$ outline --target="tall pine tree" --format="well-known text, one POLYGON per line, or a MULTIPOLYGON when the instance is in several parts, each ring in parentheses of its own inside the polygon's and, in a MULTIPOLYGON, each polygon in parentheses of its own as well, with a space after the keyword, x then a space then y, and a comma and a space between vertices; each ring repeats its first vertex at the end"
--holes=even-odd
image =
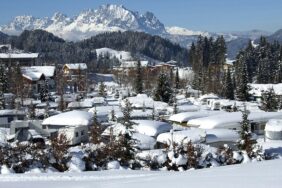
POLYGON ((244 57, 242 53, 240 53, 237 58, 236 65, 235 73, 236 75, 236 96, 238 100, 243 101, 247 101, 249 98, 249 90, 248 81, 247 66, 244 57))
POLYGON ((136 71, 136 75, 134 89, 135 87, 135 92, 138 94, 143 92, 143 84, 142 71, 141 62, 139 61, 137 62, 136 71))
POLYGON ((250 125, 250 121, 248 120, 248 116, 249 112, 246 110, 246 106, 244 106, 244 111, 242 113, 242 118, 240 134, 240 138, 238 142, 238 147, 240 150, 244 150, 250 155, 252 151, 253 146, 252 137, 250 130, 249 131, 250 125))
POLYGON ((167 75, 163 73, 160 73, 159 75, 156 89, 154 93, 154 99, 158 101, 169 102, 170 99, 173 93, 173 92, 170 85, 168 80, 169 80, 167 75))
POLYGON ((228 69, 224 76, 223 85, 222 93, 223 97, 228 98, 226 99, 234 100, 234 86, 231 75, 229 67, 228 69))

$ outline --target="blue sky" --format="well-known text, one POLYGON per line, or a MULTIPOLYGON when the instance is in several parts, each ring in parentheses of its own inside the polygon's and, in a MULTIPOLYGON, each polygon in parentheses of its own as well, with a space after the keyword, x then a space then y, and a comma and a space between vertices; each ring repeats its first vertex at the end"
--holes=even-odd
POLYGON ((13 17, 19 15, 32 15, 37 17, 52 16, 54 12, 61 12, 66 14, 71 17, 77 14, 82 10, 92 8, 94 9, 103 4, 122 4, 129 9, 141 12, 150 11, 154 13, 159 19, 163 23, 167 26, 180 26, 195 30, 210 31, 241 31, 255 29, 267 30, 272 32, 282 28, 282 0, 107 0, 109 1, 101 0, 2 0, 0 8, 0 25, 5 24, 12 20, 13 17))

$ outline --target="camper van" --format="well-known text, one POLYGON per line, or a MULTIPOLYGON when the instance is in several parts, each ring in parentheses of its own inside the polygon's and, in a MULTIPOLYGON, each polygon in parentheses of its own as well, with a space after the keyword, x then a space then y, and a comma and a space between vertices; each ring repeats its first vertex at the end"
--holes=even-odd
POLYGON ((68 127, 62 128, 58 130, 58 135, 62 134, 66 135, 68 142, 69 140, 69 145, 76 145, 78 144, 87 142, 89 137, 88 136, 88 126, 79 126, 75 127, 68 127))

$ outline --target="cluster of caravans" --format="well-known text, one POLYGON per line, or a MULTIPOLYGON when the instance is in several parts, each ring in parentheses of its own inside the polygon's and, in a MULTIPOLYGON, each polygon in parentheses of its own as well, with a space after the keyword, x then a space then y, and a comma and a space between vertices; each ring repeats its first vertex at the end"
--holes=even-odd
POLYGON ((9 136, 6 136, 6 140, 31 141, 40 141, 44 142, 44 138, 50 138, 56 136, 61 133, 65 134, 68 140, 70 145, 74 145, 88 141, 88 127, 92 125, 93 117, 93 113, 82 111, 70 111, 66 112, 46 118, 45 120, 24 120, 24 118, 25 114, 13 114, 12 119, 10 113, 5 116, 2 113, 2 119, 7 117, 10 121, 9 124, 6 124, 6 121, 0 125, 0 127, 5 128, 9 128, 10 132, 9 136), (23 117, 19 118, 18 119, 18 115, 24 115, 23 117))
MULTIPOLYGON (((169 118, 170 121, 179 124, 185 124, 189 127, 199 128, 205 130, 213 130, 222 129, 233 130, 238 132, 241 128, 242 114, 241 112, 235 112, 213 111, 200 111, 196 112, 189 112, 181 113, 173 115, 169 118)), ((282 117, 282 112, 251 112, 248 117, 250 121, 251 126, 250 128, 251 132, 257 135, 265 135, 265 138, 270 139, 282 139, 282 120, 278 119, 282 117)))

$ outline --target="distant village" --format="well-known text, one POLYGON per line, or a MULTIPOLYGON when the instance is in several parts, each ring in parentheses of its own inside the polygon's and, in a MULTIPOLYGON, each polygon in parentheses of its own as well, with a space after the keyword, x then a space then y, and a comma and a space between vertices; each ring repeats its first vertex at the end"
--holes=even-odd
MULTIPOLYGON (((282 111, 262 111, 260 103, 263 93, 271 87, 279 95, 282 91, 279 83, 271 85, 251 84, 250 98, 248 102, 224 99, 213 93, 204 93, 200 90, 193 88, 194 73, 191 67, 179 67, 178 62, 174 61, 152 63, 148 60, 141 60, 127 59, 121 56, 115 58, 119 59, 120 63, 112 69, 110 73, 99 73, 90 71, 86 63, 55 65, 50 65, 39 64, 40 53, 30 53, 15 49, 8 45, 0 45, 1 84, 0 137, 1 154, 7 158, 0 158, 0 169, 10 170, 19 173, 31 170, 36 162, 41 164, 37 167, 45 170, 52 167, 57 171, 64 171, 74 169, 73 165, 81 171, 117 168, 125 167, 135 169, 141 169, 148 168, 152 169, 183 170, 241 163, 247 160, 255 160, 260 161, 274 158, 274 154, 265 153, 260 147, 267 141, 282 140, 282 111), (42 152, 46 150, 56 158, 55 162, 51 162, 46 152, 42 157, 50 162, 42 163, 42 158, 34 159, 25 159, 27 166, 17 165, 7 159, 12 155, 4 151, 13 151, 13 144, 25 143, 27 148, 36 145, 34 150, 42 152), (242 139, 240 131, 247 126, 244 143, 237 142, 242 139), (79 158, 79 164, 74 162, 75 158, 79 158), (57 154, 62 148, 63 154, 57 154), (231 156, 230 152, 236 153, 231 156)), ((227 59, 223 66, 224 73, 234 70, 233 61, 227 59)), ((21 162, 17 157, 17 163, 21 162)))

